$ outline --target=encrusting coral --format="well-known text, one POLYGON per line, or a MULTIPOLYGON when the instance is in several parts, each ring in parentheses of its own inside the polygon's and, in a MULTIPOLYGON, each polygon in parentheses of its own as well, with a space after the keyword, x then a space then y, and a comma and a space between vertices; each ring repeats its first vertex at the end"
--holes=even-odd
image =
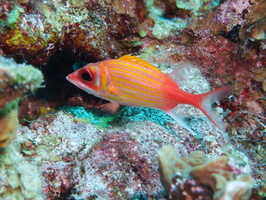
POLYGON ((166 145, 158 152, 159 168, 162 183, 169 194, 169 199, 176 200, 181 200, 189 198, 194 199, 203 199, 226 200, 247 200, 250 196, 253 185, 253 180, 249 174, 249 167, 237 165, 232 158, 225 156, 220 157, 212 160, 208 160, 207 156, 201 151, 192 152, 190 156, 185 158, 180 158, 172 145, 166 145))
POLYGON ((10 103, 10 101, 18 98, 23 94, 28 91, 32 91, 36 90, 40 86, 43 81, 43 76, 40 70, 37 69, 30 65, 22 64, 17 64, 13 59, 9 59, 5 58, 2 56, 0 56, 0 108, 4 108, 9 101, 10 103))
POLYGON ((31 200, 43 200, 45 199, 41 189, 42 183, 42 178, 38 169, 34 164, 27 161, 19 151, 20 146, 16 143, 14 144, 10 144, 5 150, 5 152, 0 155, 0 199, 3 200, 22 200, 26 199, 31 200))
POLYGON ((12 59, 7 59, 1 56, 0 57, 0 148, 5 148, 14 137, 18 124, 18 100, 22 95, 28 91, 33 91, 40 86, 43 80, 42 73, 37 69, 32 66, 28 65, 19 64, 15 63, 12 59))
POLYGON ((34 1, 19 3, 15 1, 5 6, 5 14, 0 15, 0 29, 1 47, 4 54, 9 55, 21 60, 21 57, 16 55, 21 53, 24 55, 24 59, 28 60, 31 64, 39 64, 43 65, 47 63, 52 55, 59 49, 64 50, 71 49, 83 53, 88 57, 92 57, 98 59, 117 56, 123 48, 118 40, 123 38, 133 32, 134 28, 137 24, 135 19, 140 19, 144 14, 139 15, 134 9, 139 10, 145 14, 144 4, 137 1, 123 1, 121 5, 119 1, 81 1, 72 1, 66 2, 61 0, 53 1, 42 1, 34 1), (128 14, 124 6, 132 8, 128 14), (108 3, 112 4, 113 8, 111 10, 108 3))

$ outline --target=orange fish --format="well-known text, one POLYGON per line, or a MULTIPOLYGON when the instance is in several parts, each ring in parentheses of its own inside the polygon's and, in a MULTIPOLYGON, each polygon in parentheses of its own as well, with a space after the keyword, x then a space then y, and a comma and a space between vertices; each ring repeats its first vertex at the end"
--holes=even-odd
POLYGON ((225 131, 225 127, 220 117, 212 107, 213 103, 233 93, 234 87, 231 86, 219 88, 203 94, 191 94, 179 88, 178 84, 182 75, 179 69, 175 70, 169 75, 161 72, 161 71, 151 64, 138 57, 127 55, 117 59, 113 59, 95 63, 91 63, 68 75, 67 80, 88 93, 107 100, 116 102, 123 105, 137 107, 147 107, 160 109, 168 114, 184 127, 194 133, 182 119, 178 114, 176 108, 178 104, 190 104, 200 109, 217 127, 223 131, 225 131))

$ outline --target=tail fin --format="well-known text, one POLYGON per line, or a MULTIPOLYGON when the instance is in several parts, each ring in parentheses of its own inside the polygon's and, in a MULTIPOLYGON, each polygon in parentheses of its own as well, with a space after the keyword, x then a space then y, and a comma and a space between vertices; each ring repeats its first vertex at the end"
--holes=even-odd
POLYGON ((225 131, 226 129, 221 118, 216 112, 213 108, 212 105, 214 103, 232 94, 234 90, 234 86, 226 86, 228 87, 224 87, 216 89, 204 94, 198 94, 200 95, 202 100, 197 107, 208 117, 213 124, 217 126, 220 130, 225 131))

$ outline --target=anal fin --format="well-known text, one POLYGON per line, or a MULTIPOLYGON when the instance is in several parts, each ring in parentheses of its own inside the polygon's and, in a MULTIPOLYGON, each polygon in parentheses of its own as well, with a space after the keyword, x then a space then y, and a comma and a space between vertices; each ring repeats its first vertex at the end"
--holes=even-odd
POLYGON ((176 108, 173 109, 166 112, 169 116, 170 116, 181 126, 189 131, 191 135, 195 136, 198 134, 196 133, 191 129, 186 121, 186 117, 185 116, 181 114, 176 112, 176 108))

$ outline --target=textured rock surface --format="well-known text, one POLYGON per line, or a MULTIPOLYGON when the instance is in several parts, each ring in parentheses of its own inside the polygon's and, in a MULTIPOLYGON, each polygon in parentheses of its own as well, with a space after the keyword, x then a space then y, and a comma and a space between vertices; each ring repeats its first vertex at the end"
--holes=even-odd
POLYGON ((41 175, 41 171, 37 167, 37 166, 28 160, 21 154, 20 147, 17 143, 13 143, 6 148, 4 153, 2 153, 0 161, 0 198, 4 200, 15 199, 21 200, 24 199, 32 199, 41 200, 45 198, 42 191, 42 187, 44 183, 41 175))
MULTIPOLYGON (((47 118, 43 117, 31 123, 29 127, 25 126, 21 126, 17 134, 17 139, 13 140, 11 148, 17 145, 16 151, 21 153, 26 160, 37 167, 42 176, 37 177, 45 180, 42 184, 43 193, 49 199, 62 199, 72 197, 76 199, 84 198, 113 199, 133 198, 134 196, 143 195, 150 199, 163 198, 163 189, 160 182, 158 170, 157 153, 162 146, 168 144, 173 144, 182 156, 188 156, 193 150, 202 150, 206 151, 208 156, 212 157, 216 157, 225 152, 231 153, 235 156, 248 162, 247 157, 242 153, 235 150, 228 140, 225 134, 221 133, 217 129, 213 129, 211 136, 208 129, 198 128, 202 130, 202 139, 198 140, 193 136, 189 135, 186 130, 182 129, 175 123, 171 123, 169 129, 174 133, 172 134, 163 127, 153 122, 145 121, 133 121, 125 123, 123 126, 111 127, 108 129, 98 129, 93 125, 75 121, 74 117, 62 111, 61 111, 47 118), (220 137, 214 136, 219 133, 220 137)), ((208 122, 209 127, 213 126, 208 122)))
MULTIPOLYGON (((51 56, 60 49, 68 49, 84 53, 85 57, 99 60, 112 57, 117 56, 122 49, 119 40, 128 36, 128 34, 133 33, 136 22, 137 17, 133 9, 130 14, 122 10, 123 6, 119 6, 116 1, 110 2, 114 9, 107 3, 103 1, 85 1, 81 3, 77 1, 59 1, 28 1, 20 3, 12 2, 9 4, 2 4, 2 8, 3 12, 0 26, 1 30, 0 36, 2 52, 7 55, 21 59, 21 56, 29 62, 36 64, 46 64, 51 56), (135 20, 133 21, 133 15, 135 20), (15 54, 19 54, 17 57, 15 54)), ((129 4, 133 4, 138 8, 139 12, 144 12, 143 2, 138 3, 129 1, 129 4)), ((127 3, 126 0, 121 3, 127 3)))

